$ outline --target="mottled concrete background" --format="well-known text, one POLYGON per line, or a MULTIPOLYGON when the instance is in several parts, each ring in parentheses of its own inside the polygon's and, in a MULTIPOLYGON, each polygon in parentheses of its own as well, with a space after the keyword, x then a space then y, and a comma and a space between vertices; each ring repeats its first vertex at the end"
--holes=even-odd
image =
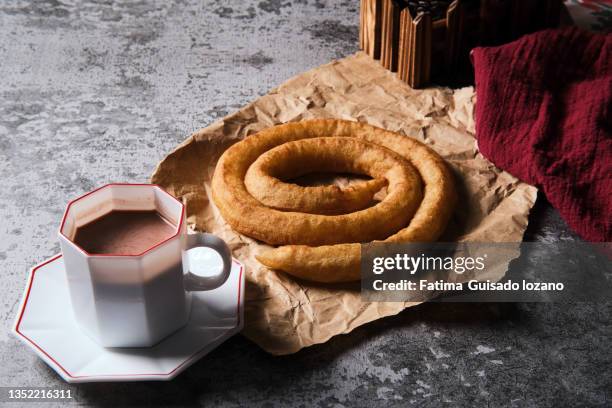
MULTIPOLYGON (((60 378, 9 333, 29 268, 59 251, 55 233, 66 201, 108 181, 145 182, 158 161, 191 132, 232 111, 295 74, 357 50, 358 1, 280 0, 218 1, 99 1, 48 0, 27 2, 4 1, 0 3, 0 220, 1 313, 0 344, 0 386, 38 386, 67 387, 60 378)), ((563 304, 450 305, 429 304, 372 324, 295 355, 280 358, 269 356, 238 335, 170 383, 92 384, 71 387, 79 404, 119 406, 133 404, 247 406, 442 406, 562 406, 611 404, 610 304, 563 304)), ((530 220, 529 239, 550 241, 576 238, 541 198, 530 220)))

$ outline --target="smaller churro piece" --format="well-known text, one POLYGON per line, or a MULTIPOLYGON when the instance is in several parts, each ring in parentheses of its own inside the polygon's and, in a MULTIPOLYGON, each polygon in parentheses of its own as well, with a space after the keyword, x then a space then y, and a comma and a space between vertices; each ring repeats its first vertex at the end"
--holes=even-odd
MULTIPOLYGON (((342 160, 342 156, 330 150, 326 151, 306 152, 311 155, 294 160, 286 160, 287 156, 296 158, 305 155, 302 142, 290 142, 274 148, 261 155, 249 168, 245 177, 245 185, 250 194, 266 206, 280 210, 317 214, 343 214, 363 209, 373 204, 373 196, 387 184, 387 180, 383 178, 375 178, 370 180, 362 181, 343 187, 332 185, 306 187, 282 181, 300 177, 312 172, 311 164, 316 164, 316 171, 331 173, 348 173, 368 176, 362 163, 351 160, 342 160)), ((334 138, 321 139, 319 143, 316 138, 311 140, 307 143, 318 143, 329 144, 334 138)), ((346 139, 348 144, 352 143, 352 139, 346 139)), ((341 144, 343 139, 338 139, 341 144)))

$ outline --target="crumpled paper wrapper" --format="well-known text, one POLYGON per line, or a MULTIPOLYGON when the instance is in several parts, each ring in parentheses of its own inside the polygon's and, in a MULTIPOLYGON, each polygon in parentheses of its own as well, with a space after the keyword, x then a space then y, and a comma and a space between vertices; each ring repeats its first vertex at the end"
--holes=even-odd
POLYGON ((265 245, 233 231, 223 220, 211 199, 210 183, 216 162, 224 150, 232 144, 267 127, 286 122, 314 118, 337 118, 364 122, 416 138, 430 146, 445 158, 454 171, 461 199, 444 237, 443 241, 520 242, 528 222, 528 214, 535 201, 537 190, 495 167, 479 153, 474 135, 473 109, 475 94, 472 87, 455 90, 444 88, 412 89, 362 52, 296 76, 238 111, 203 129, 197 131, 160 162, 152 177, 152 182, 162 186, 186 204, 189 224, 196 230, 210 232, 219 236, 229 244, 235 257, 245 264, 247 281, 245 303, 245 325, 243 334, 267 351, 275 355, 289 354, 311 345, 324 342, 336 335, 349 332, 361 325, 399 312, 418 303, 410 302, 365 302, 361 300, 359 284, 327 285, 298 281, 283 273, 266 269, 253 256, 265 249, 265 245))

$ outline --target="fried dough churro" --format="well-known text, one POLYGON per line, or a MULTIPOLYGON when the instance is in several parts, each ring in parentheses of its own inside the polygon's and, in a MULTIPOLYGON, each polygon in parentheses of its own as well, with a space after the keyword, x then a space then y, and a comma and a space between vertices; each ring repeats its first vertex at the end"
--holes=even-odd
POLYGON ((238 232, 278 247, 256 256, 262 264, 308 280, 323 282, 359 281, 360 243, 376 240, 395 242, 426 242, 436 240, 444 230, 454 207, 455 193, 450 173, 442 159, 428 147, 413 139, 362 123, 339 120, 323 119, 284 124, 263 130, 230 147, 221 157, 216 167, 212 182, 213 199, 225 220, 238 232), (369 176, 373 179, 345 189, 334 186, 304 187, 283 181, 314 171, 351 173, 369 176), (373 194, 386 184, 388 193, 381 201, 369 207, 373 194))
MULTIPOLYGON (((284 182, 280 179, 294 179, 310 173, 313 169, 321 173, 348 173, 364 175, 373 175, 373 173, 368 174, 367 162, 377 158, 368 150, 376 146, 345 138, 314 138, 301 141, 289 142, 276 147, 261 155, 248 169, 245 179, 245 184, 249 193, 264 205, 280 210, 319 214, 342 214, 364 209, 373 201, 373 196, 387 184, 386 178, 376 178, 344 187, 329 185, 313 187, 302 187, 296 184, 284 182), (291 160, 285 159, 291 156, 291 160)), ((379 154, 379 158, 384 158, 379 154)))

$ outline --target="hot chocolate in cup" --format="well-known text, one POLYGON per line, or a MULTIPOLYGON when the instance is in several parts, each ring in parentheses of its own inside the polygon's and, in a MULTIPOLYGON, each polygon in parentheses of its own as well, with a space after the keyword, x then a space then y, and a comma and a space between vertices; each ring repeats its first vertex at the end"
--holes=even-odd
POLYGON ((231 252, 225 243, 213 234, 186 234, 185 210, 183 204, 158 186, 143 184, 110 184, 93 191, 69 203, 64 215, 59 234, 74 315, 80 327, 91 337, 104 347, 147 347, 155 344, 187 323, 190 309, 190 291, 216 289, 227 280, 231 267, 231 252), (189 258, 186 251, 196 247, 212 247, 221 257, 224 266, 219 273, 206 276, 195 275, 189 271, 189 258))

